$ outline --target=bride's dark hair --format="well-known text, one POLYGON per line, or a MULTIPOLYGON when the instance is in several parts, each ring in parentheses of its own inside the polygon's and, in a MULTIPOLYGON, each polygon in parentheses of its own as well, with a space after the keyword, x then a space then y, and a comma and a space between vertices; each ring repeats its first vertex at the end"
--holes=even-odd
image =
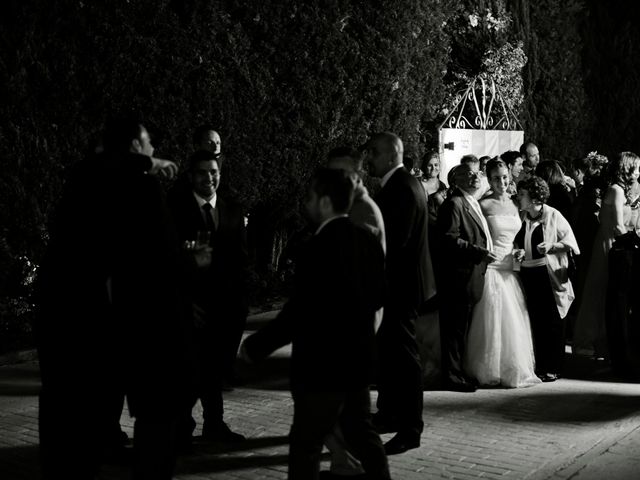
POLYGON ((508 170, 508 168, 505 162, 499 158, 494 158, 490 160, 489 160, 486 165, 486 175, 487 179, 491 179, 491 172, 500 168, 504 168, 508 170))

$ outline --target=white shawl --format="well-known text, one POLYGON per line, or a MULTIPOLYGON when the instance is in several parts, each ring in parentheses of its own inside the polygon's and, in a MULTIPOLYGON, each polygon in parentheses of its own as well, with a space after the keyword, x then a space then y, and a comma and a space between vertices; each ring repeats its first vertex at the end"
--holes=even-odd
MULTIPOLYGON (((548 272, 556 302, 561 318, 566 316, 575 297, 573 288, 569 278, 569 274, 568 269, 569 265, 568 252, 546 253, 548 272)), ((569 247, 575 255, 581 254, 573 232, 568 222, 559 211, 552 207, 544 205, 544 211, 541 221, 543 226, 544 240, 546 242, 555 243, 559 242, 569 247)))

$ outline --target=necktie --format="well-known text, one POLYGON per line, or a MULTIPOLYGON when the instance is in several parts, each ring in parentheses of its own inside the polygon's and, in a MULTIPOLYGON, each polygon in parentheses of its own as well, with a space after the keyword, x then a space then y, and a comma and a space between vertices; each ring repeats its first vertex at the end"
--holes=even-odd
POLYGON ((211 231, 216 231, 216 224, 214 218, 214 213, 212 205, 209 203, 205 203, 202 208, 204 212, 205 221, 207 229, 211 231))

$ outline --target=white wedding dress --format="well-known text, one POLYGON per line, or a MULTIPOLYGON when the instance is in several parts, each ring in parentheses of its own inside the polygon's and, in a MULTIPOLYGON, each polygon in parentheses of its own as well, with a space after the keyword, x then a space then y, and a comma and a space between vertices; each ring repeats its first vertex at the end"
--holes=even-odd
POLYGON ((542 382, 534 373, 534 357, 530 324, 525 301, 519 278, 513 271, 513 258, 511 254, 515 236, 521 228, 521 219, 516 215, 490 215, 486 217, 494 245, 494 252, 499 256, 499 260, 488 265, 482 298, 475 306, 467 340, 467 346, 464 364, 466 373, 477 380, 481 386, 525 387, 542 382))

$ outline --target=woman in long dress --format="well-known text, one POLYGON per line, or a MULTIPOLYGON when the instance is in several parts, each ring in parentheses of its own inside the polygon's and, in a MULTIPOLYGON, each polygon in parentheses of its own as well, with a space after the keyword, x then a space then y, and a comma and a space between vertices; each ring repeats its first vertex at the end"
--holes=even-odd
POLYGON ((487 165, 487 173, 493 194, 479 202, 488 223, 494 247, 494 252, 501 259, 488 265, 486 273, 483 294, 479 303, 475 306, 467 340, 467 349, 465 359, 465 371, 481 385, 486 386, 523 387, 541 383, 534 371, 534 356, 530 325, 523 293, 519 280, 513 270, 513 241, 521 226, 521 220, 517 208, 507 190, 511 180, 507 166, 502 160, 491 160, 487 165))
POLYGON ((632 185, 639 175, 640 158, 632 152, 621 152, 610 166, 610 184, 603 198, 599 216, 600 224, 595 238, 582 294, 582 299, 575 326, 573 351, 578 354, 597 357, 608 357, 608 344, 605 326, 606 297, 608 278, 608 255, 615 238, 627 232, 627 226, 631 213, 628 197, 632 185))

